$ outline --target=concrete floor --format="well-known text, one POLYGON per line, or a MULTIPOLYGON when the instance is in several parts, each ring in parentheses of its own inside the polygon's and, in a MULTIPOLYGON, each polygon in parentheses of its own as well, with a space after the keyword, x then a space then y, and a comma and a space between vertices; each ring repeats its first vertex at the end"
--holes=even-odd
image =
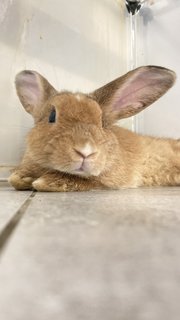
POLYGON ((179 320, 180 314, 180 188, 168 188, 136 189, 116 191, 99 191, 76 193, 45 193, 17 192, 4 184, 0 188, 0 319, 5 320, 130 320, 179 320))

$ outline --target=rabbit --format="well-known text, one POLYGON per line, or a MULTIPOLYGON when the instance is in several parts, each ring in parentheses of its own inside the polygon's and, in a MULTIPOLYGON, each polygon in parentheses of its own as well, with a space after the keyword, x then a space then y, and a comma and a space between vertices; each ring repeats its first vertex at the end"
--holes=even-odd
POLYGON ((17 94, 25 110, 33 116, 35 125, 30 131, 27 138, 27 147, 21 163, 10 176, 9 181, 16 190, 29 190, 61 192, 66 191, 86 191, 94 189, 110 189, 133 188, 145 186, 174 186, 180 184, 180 140, 169 139, 144 136, 120 127, 115 123, 120 119, 133 116, 141 111, 158 99, 169 89, 173 86, 177 75, 171 70, 158 66, 143 66, 133 70, 109 83, 91 93, 85 94, 80 92, 74 93, 66 91, 59 92, 41 75, 35 71, 25 70, 17 74, 15 82, 17 94))

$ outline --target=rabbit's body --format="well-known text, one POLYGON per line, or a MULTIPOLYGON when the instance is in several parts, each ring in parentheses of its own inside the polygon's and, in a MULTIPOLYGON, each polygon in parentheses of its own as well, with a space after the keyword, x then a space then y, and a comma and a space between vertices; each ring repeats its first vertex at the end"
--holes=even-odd
POLYGON ((21 101, 27 111, 33 115, 35 120, 35 126, 28 135, 27 148, 21 164, 10 177, 9 181, 17 189, 29 189, 33 188, 40 191, 81 191, 99 188, 104 189, 113 189, 160 185, 180 185, 180 142, 172 139, 162 139, 139 135, 128 130, 119 127, 113 123, 118 119, 136 114, 161 96, 173 85, 175 76, 172 71, 159 67, 143 67, 135 70, 88 95, 80 94, 74 94, 66 92, 59 93, 40 75, 31 71, 24 71, 18 75, 16 81, 17 91, 21 101))
POLYGON ((143 154, 141 159, 142 181, 142 185, 149 186, 157 185, 159 186, 172 185, 170 186, 176 185, 180 185, 180 143, 178 140, 168 139, 164 139, 147 137, 143 137, 143 149, 142 147, 143 154))
POLYGON ((118 127, 115 131, 119 141, 119 144, 124 151, 124 157, 125 169, 128 173, 128 177, 130 178, 129 185, 131 187, 162 185, 176 185, 180 184, 180 141, 171 139, 156 138, 147 136, 138 135, 126 130, 118 127), (131 178, 129 177, 131 172, 131 178))
POLYGON ((138 135, 128 130, 114 126, 112 130, 118 140, 117 149, 115 153, 117 156, 112 158, 112 166, 109 171, 109 175, 106 173, 101 175, 101 183, 111 188, 132 187, 170 185, 180 185, 180 141, 171 139, 164 139, 138 135))

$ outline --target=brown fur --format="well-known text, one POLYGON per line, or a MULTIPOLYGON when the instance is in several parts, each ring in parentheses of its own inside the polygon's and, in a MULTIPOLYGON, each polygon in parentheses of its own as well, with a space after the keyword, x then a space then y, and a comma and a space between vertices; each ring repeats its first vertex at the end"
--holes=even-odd
POLYGON ((26 110, 34 116, 35 126, 30 132, 27 139, 27 148, 22 161, 9 178, 9 182, 18 190, 33 189, 40 191, 82 191, 94 189, 115 189, 132 187, 162 185, 180 185, 180 141, 171 139, 164 139, 141 136, 115 125, 116 120, 139 112, 163 95, 174 84, 175 76, 172 71, 159 67, 149 67, 140 67, 133 71, 88 95, 80 93, 74 94, 67 92, 58 92, 38 73, 31 71, 24 71, 17 75, 16 82, 17 92, 22 103, 26 110), (56 123, 48 123, 50 113, 55 107, 56 113, 56 123), (77 172, 83 157, 83 172, 77 172))

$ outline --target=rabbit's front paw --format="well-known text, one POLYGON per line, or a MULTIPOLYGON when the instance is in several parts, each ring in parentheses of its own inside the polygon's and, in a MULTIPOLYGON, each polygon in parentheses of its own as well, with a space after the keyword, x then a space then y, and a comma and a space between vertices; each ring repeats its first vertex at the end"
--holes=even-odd
POLYGON ((9 183, 17 190, 31 190, 32 188, 32 183, 34 179, 35 178, 33 178, 29 176, 23 176, 21 173, 15 172, 13 173, 12 173, 8 180, 9 183))
POLYGON ((38 191, 45 192, 60 192, 75 191, 77 190, 77 186, 73 183, 72 184, 68 184, 67 182, 60 180, 58 182, 56 181, 48 181, 47 177, 40 177, 32 183, 33 188, 38 191))
POLYGON ((33 188, 38 191, 51 192, 61 192, 82 191, 88 191, 94 189, 101 189, 103 188, 102 184, 96 181, 88 179, 87 180, 80 177, 75 176, 71 175, 72 176, 59 172, 56 172, 52 173, 48 173, 43 175, 32 183, 33 188))

